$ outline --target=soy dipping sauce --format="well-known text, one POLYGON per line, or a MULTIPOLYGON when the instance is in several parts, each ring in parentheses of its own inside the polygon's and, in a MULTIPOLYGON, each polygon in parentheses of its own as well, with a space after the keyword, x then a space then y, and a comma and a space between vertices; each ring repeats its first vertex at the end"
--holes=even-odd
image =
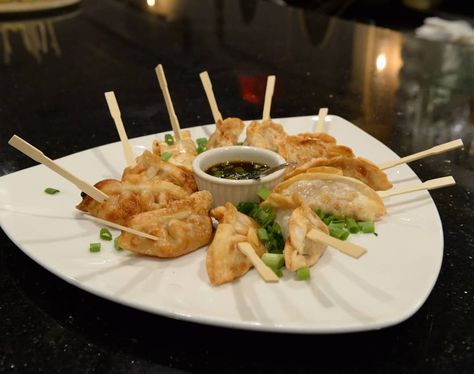
POLYGON ((227 162, 220 163, 210 167, 205 172, 210 175, 215 177, 228 179, 235 180, 239 180, 252 179, 256 177, 266 170, 270 167, 268 165, 255 162, 247 161, 225 161, 227 162))

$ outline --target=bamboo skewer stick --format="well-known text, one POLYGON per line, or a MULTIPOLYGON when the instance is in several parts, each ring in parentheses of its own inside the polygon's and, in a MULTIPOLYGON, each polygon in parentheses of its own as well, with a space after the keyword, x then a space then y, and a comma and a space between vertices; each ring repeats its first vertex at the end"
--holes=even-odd
POLYGON ((7 142, 12 146, 34 160, 44 165, 68 180, 75 185, 82 191, 100 203, 104 201, 109 197, 106 194, 95 187, 82 180, 68 171, 46 156, 40 150, 16 135, 13 135, 11 139, 7 142))
POLYGON ((218 121, 222 121, 223 119, 221 114, 218 108, 215 97, 213 91, 212 85, 207 71, 205 71, 199 74, 202 83, 209 103, 215 123, 217 124, 218 121))
POLYGON ((463 143, 461 139, 457 139, 440 145, 435 146, 427 150, 416 153, 393 161, 379 164, 378 167, 383 170, 396 166, 400 164, 407 163, 429 156, 439 154, 451 150, 463 147, 463 143))
POLYGON ((99 218, 88 214, 83 214, 84 218, 88 219, 89 220, 94 221, 103 225, 108 226, 112 228, 124 231, 142 237, 153 240, 158 240, 160 239, 156 236, 151 235, 147 233, 128 227, 105 220, 99 218))
POLYGON ((181 138, 180 127, 177 117, 175 113, 172 101, 170 95, 166 79, 163 68, 160 63, 155 69, 157 76, 165 101, 173 131, 174 133, 175 139, 177 143, 181 142, 181 138))
POLYGON ((381 198, 385 198, 391 196, 422 190, 430 190, 457 184, 452 176, 446 176, 448 177, 443 177, 429 180, 424 182, 409 186, 405 187, 393 188, 389 190, 383 191, 378 191, 378 193, 381 198))
POLYGON ((114 92, 112 91, 104 93, 107 102, 110 113, 113 119, 121 141, 124 153, 125 158, 128 166, 133 166, 136 164, 135 157, 134 153, 130 144, 122 121, 121 114, 114 92))
POLYGON ((318 117, 318 121, 316 125, 315 131, 316 133, 325 131, 325 117, 327 116, 328 112, 328 108, 320 108, 319 110, 318 117))
POLYGON ((267 282, 278 282, 279 280, 278 276, 266 265, 263 262, 258 256, 253 248, 250 243, 246 242, 241 242, 237 244, 238 248, 252 263, 261 277, 267 282))
POLYGON ((366 249, 360 246, 350 242, 342 241, 328 235, 321 231, 316 229, 312 229, 307 233, 306 237, 313 241, 319 241, 324 243, 340 251, 345 254, 357 259, 364 255, 367 251, 366 249))
POLYGON ((276 76, 272 75, 267 77, 267 82, 265 96, 264 102, 264 106, 263 111, 262 120, 266 120, 270 119, 270 112, 275 83, 275 77, 276 76))

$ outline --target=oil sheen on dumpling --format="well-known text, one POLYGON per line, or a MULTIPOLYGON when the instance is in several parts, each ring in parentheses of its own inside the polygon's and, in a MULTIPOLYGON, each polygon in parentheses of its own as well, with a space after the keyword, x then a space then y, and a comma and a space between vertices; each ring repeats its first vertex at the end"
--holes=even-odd
POLYGON ((140 254, 165 258, 177 257, 188 253, 206 245, 212 240, 212 223, 209 213, 212 203, 212 195, 207 191, 199 191, 184 199, 171 202, 167 207, 138 214, 128 220, 127 226, 132 228, 158 237, 159 240, 148 239, 124 231, 119 237, 118 244, 121 248, 140 254))
POLYGON ((380 219, 386 212, 383 202, 379 195, 372 189, 363 183, 356 179, 335 174, 317 173, 304 173, 291 178, 281 183, 274 188, 274 192, 286 195, 291 195, 297 193, 301 196, 306 204, 313 209, 319 209, 325 212, 334 214, 337 218, 353 218, 357 220, 363 220, 374 221, 380 219))

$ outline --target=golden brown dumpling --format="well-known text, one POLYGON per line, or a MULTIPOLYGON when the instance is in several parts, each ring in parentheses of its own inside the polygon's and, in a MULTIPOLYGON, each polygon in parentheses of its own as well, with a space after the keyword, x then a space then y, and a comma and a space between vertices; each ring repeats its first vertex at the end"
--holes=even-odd
POLYGON ((195 250, 208 244, 212 237, 212 223, 209 213, 212 202, 212 195, 207 191, 199 191, 184 199, 170 202, 167 207, 138 214, 128 220, 126 225, 132 228, 158 237, 159 240, 148 239, 123 231, 118 240, 118 245, 122 248, 140 254, 166 258, 177 257, 195 250))
POLYGON ((285 176, 285 180, 294 176, 311 170, 316 167, 333 167, 341 170, 344 176, 358 179, 376 191, 389 189, 393 186, 389 181, 386 174, 373 163, 361 157, 356 157, 336 156, 338 157, 326 158, 328 157, 315 158, 300 165, 285 176))
POLYGON ((215 208, 210 214, 219 221, 214 238, 208 249, 206 263, 207 271, 211 284, 215 286, 232 281, 237 278, 243 275, 252 268, 252 264, 242 252, 238 249, 237 244, 240 242, 249 242, 259 257, 266 251, 264 246, 259 241, 256 232, 258 225, 254 220, 244 214, 240 213, 231 203, 227 203, 222 207, 215 208))
POLYGON ((122 177, 122 181, 127 181, 133 183, 138 183, 156 179, 170 182, 184 189, 190 193, 197 191, 197 187, 194 178, 193 174, 169 162, 161 160, 159 156, 149 151, 144 151, 144 153, 136 159, 136 165, 132 167, 127 167, 124 171, 122 177))
POLYGON ((247 127, 246 136, 244 143, 246 145, 263 148, 271 150, 278 151, 282 156, 286 158, 285 155, 280 153, 280 148, 286 142, 287 135, 281 124, 276 123, 271 120, 260 121, 254 121, 247 127))
POLYGON ((96 201, 87 195, 84 196, 82 202, 75 207, 96 217, 123 225, 129 217, 139 213, 156 209, 162 208, 172 201, 182 199, 190 195, 187 191, 171 182, 158 180, 148 181, 137 183, 123 182, 111 179, 107 179, 99 182, 94 186, 108 195, 108 199, 101 203, 96 201))
POLYGON ((238 143, 239 137, 243 130, 244 124, 241 119, 232 117, 226 119, 222 121, 219 120, 216 124, 216 129, 214 133, 210 136, 207 145, 207 149, 234 145, 238 143))
POLYGON ((295 176, 281 183, 274 188, 273 192, 291 196, 295 193, 298 193, 307 205, 313 209, 319 209, 324 212, 331 213, 342 219, 347 218, 353 218, 357 220, 363 220, 374 221, 380 219, 386 212, 383 202, 379 195, 367 185, 356 179, 335 174, 317 173, 303 173, 295 176))

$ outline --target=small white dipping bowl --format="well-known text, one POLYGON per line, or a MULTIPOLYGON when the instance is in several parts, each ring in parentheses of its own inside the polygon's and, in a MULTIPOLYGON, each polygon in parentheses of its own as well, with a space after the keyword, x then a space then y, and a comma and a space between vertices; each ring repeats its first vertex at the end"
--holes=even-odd
POLYGON ((283 169, 257 180, 252 179, 246 180, 233 180, 215 177, 204 172, 211 167, 227 161, 244 161, 261 163, 273 167, 286 162, 285 159, 275 152, 261 148, 246 146, 229 146, 207 150, 196 157, 193 161, 192 166, 198 189, 209 191, 213 197, 213 207, 220 206, 227 202, 231 202, 235 205, 242 201, 249 202, 259 202, 257 194, 258 189, 263 186, 272 189, 283 180, 285 170, 283 169))

